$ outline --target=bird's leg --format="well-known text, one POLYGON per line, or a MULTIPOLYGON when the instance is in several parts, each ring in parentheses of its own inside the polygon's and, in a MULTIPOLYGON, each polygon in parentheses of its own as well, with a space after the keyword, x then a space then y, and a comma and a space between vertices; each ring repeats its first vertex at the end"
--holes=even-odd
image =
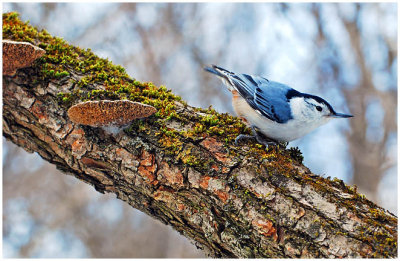
POLYGON ((252 132, 255 138, 259 143, 264 145, 267 147, 271 146, 269 145, 280 146, 280 144, 279 142, 265 136, 265 135, 258 131, 258 128, 255 126, 251 126, 252 132))
POLYGON ((253 135, 249 135, 241 134, 235 138, 235 145, 238 145, 238 142, 242 140, 253 139, 254 139, 259 143, 264 145, 267 147, 271 145, 280 145, 280 143, 272 139, 266 137, 260 132, 259 132, 257 127, 255 126, 251 126, 251 128, 253 135))
POLYGON ((237 136, 235 140, 235 145, 237 146, 239 141, 241 140, 254 139, 255 139, 255 136, 249 135, 241 134, 237 136))
MULTIPOLYGON (((235 140, 235 145, 238 146, 238 142, 242 140, 255 139, 255 137, 251 135, 249 135, 241 134, 237 136, 235 140)), ((238 117, 247 125, 249 125, 249 124, 246 118, 242 117, 238 117)), ((232 91, 234 98, 234 99, 239 95, 237 91, 232 91)))

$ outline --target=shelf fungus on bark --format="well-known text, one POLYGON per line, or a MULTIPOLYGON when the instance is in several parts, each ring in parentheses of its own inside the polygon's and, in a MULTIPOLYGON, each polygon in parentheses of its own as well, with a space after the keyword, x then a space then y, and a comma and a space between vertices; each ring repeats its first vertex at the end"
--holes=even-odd
POLYGON ((115 101, 104 100, 100 101, 89 101, 80 103, 73 106, 68 110, 68 115, 71 121, 77 124, 86 125, 93 127, 100 127, 108 133, 116 134, 129 125, 133 120, 148 117, 155 113, 157 109, 152 106, 127 100, 119 100, 115 101))
POLYGON ((45 50, 42 49, 30 43, 26 42, 19 42, 8 40, 2 40, 3 46, 3 75, 12 76, 15 74, 17 69, 28 67, 37 59, 45 54, 45 50))

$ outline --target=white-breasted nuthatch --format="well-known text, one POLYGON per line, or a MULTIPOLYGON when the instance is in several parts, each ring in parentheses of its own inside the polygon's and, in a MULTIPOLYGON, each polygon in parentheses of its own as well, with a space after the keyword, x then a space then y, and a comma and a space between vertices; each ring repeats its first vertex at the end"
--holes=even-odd
MULTIPOLYGON (((203 68, 207 71, 220 77, 224 83, 233 94, 233 107, 238 116, 251 128, 254 136, 258 142, 267 145, 279 142, 288 142, 299 138, 307 134, 316 128, 326 123, 333 118, 344 118, 353 117, 352 115, 337 113, 328 102, 320 97, 300 92, 286 85, 276 82, 270 81, 263 77, 244 74, 236 74, 212 64, 212 68, 208 67, 203 68)), ((253 137, 241 134, 236 138, 235 143, 243 138, 253 137)))

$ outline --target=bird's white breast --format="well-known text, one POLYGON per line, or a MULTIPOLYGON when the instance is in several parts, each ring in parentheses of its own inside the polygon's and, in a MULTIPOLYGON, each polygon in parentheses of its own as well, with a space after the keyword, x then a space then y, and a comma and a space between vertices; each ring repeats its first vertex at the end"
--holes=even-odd
POLYGON ((296 98, 292 99, 291 106, 294 110, 291 112, 294 118, 284 123, 278 123, 269 119, 257 112, 239 95, 234 94, 233 101, 233 107, 238 116, 244 118, 248 121, 248 125, 256 126, 265 136, 275 140, 288 142, 304 136, 313 130, 329 121, 329 117, 323 120, 317 121, 309 119, 307 115, 303 115, 301 108, 301 100, 296 98))

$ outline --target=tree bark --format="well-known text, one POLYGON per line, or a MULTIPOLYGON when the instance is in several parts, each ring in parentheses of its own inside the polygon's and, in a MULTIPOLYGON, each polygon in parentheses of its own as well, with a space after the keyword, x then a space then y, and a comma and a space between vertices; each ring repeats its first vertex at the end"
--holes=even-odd
MULTIPOLYGON (((324 178, 313 174, 303 165, 294 151, 274 147, 267 149, 252 142, 236 147, 233 142, 233 130, 245 131, 238 119, 209 110, 194 108, 177 99, 165 106, 167 92, 158 95, 156 100, 152 98, 159 89, 137 84, 135 91, 117 91, 106 81, 83 85, 82 79, 93 74, 95 69, 82 70, 54 59, 53 55, 63 55, 63 49, 57 49, 57 54, 50 47, 53 41, 39 36, 32 41, 37 46, 47 42, 46 55, 27 68, 17 70, 16 76, 3 76, 3 136, 30 152, 36 152, 44 159, 63 171, 93 186, 101 193, 115 193, 118 198, 180 232, 212 257, 300 257, 304 258, 323 257, 397 257, 397 217, 374 204, 338 179, 324 178), (136 100, 139 90, 142 103, 145 95, 157 108, 159 113, 147 119, 136 121, 128 128, 114 136, 98 128, 73 124, 68 118, 66 109, 81 100, 100 98, 92 93, 107 93, 106 97, 110 98, 110 90, 115 90, 113 100, 127 98, 136 100), (43 71, 51 65, 66 72, 58 76, 43 71), (158 103, 161 96, 166 98, 158 103)), ((12 33, 4 33, 5 20, 3 14, 3 37, 18 41, 12 33)), ((134 83, 132 79, 120 76, 125 82, 134 83)))

